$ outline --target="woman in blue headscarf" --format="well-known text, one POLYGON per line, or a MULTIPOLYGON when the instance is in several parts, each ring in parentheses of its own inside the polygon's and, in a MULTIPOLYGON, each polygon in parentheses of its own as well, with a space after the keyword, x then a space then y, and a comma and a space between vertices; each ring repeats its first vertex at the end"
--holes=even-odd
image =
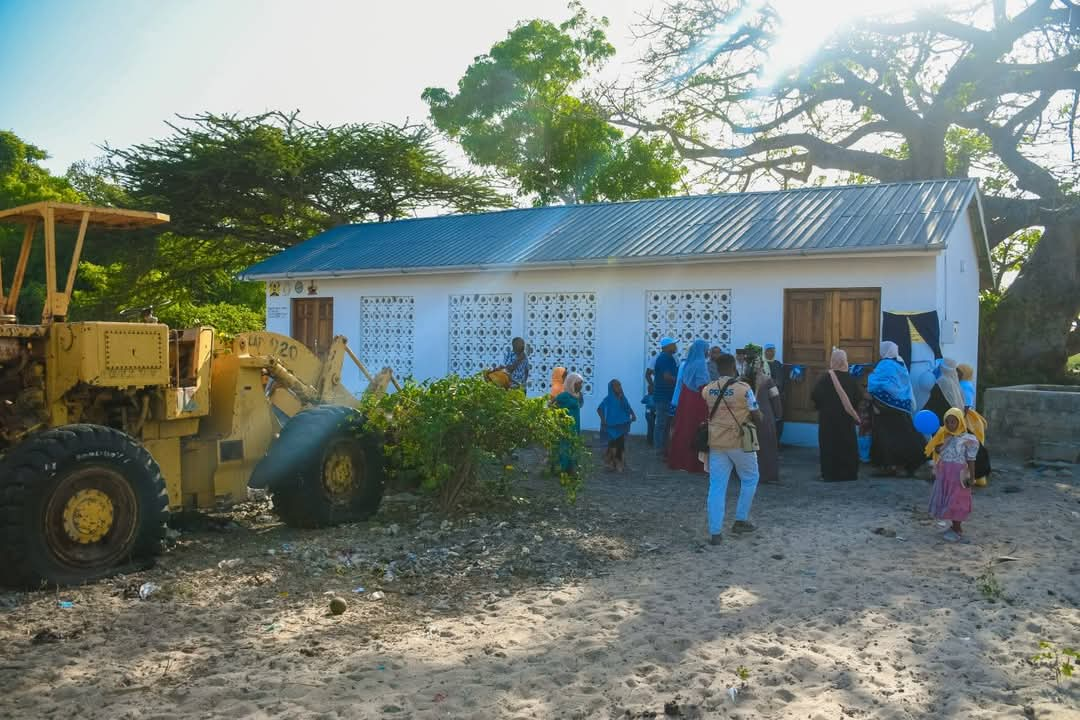
POLYGON ((903 359, 899 357, 897 344, 886 340, 880 346, 880 359, 868 379, 868 390, 872 400, 872 422, 870 460, 878 475, 894 475, 900 467, 910 476, 926 462, 923 451, 924 439, 913 425, 914 397, 909 373, 903 359))
POLYGON ((625 449, 625 440, 632 422, 636 421, 636 417, 624 393, 619 379, 612 379, 608 385, 608 393, 597 409, 601 424, 602 431, 606 433, 608 446, 605 456, 605 464, 608 470, 625 471, 624 455, 625 449))
POLYGON ((702 388, 710 382, 707 353, 710 348, 705 340, 699 339, 693 342, 679 371, 676 411, 668 453, 668 465, 672 469, 701 473, 706 471, 699 457, 699 453, 693 448, 693 440, 697 427, 707 419, 708 408, 701 394, 702 388))

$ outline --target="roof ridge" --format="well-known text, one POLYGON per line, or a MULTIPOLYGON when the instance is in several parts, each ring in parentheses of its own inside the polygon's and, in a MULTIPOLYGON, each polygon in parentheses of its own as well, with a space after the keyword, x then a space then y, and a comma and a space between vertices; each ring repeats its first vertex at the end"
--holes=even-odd
POLYGON ((811 186, 787 189, 751 190, 740 192, 720 192, 697 194, 672 195, 663 197, 557 205, 545 205, 529 207, 514 207, 473 212, 455 212, 423 217, 411 217, 385 221, 372 221, 345 223, 332 229, 343 227, 355 227, 369 225, 387 225, 457 218, 525 212, 533 212, 558 210, 567 211, 582 208, 615 206, 619 205, 663 203, 693 199, 707 199, 725 197, 780 194, 792 194, 806 192, 866 189, 921 185, 939 183, 977 183, 977 178, 939 178, 930 180, 915 180, 884 183, 848 184, 811 186))

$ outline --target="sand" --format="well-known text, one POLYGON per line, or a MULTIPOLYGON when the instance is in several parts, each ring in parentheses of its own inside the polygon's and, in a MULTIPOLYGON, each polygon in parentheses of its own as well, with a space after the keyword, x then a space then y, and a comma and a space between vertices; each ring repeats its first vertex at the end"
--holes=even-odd
POLYGON ((930 486, 922 480, 868 478, 848 485, 819 482, 813 453, 789 448, 782 459, 782 486, 761 486, 752 514, 759 531, 748 538, 726 535, 722 547, 704 546, 705 478, 665 472, 634 442, 629 452, 636 469, 623 476, 600 473, 592 479, 576 507, 567 509, 534 477, 520 491, 528 499, 488 517, 418 519, 424 502, 405 497, 372 523, 318 532, 294 532, 265 517, 243 518, 235 529, 185 531, 179 544, 151 571, 74 590, 3 595, 0 613, 0 718, 600 718, 665 716, 715 718, 1080 718, 1080 678, 1055 680, 1051 669, 1029 662, 1041 642, 1080 647, 1080 477, 1001 464, 990 487, 978 493, 968 531, 972 545, 949 545, 924 511, 930 486), (387 559, 410 552, 422 558, 415 574, 401 578, 378 575, 387 559), (456 569, 443 575, 422 569, 423 558, 439 556, 456 569), (345 545, 382 560, 376 569, 339 553, 345 545), (123 595, 149 580, 162 587, 146 600, 123 595), (326 593, 339 594, 349 603, 344 615, 331 616, 326 593))

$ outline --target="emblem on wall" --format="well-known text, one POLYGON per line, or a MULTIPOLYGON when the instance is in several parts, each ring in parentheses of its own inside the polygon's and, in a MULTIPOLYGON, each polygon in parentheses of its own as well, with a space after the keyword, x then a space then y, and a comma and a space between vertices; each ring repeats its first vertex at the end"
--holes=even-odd
POLYGON ((294 289, 297 294, 303 294, 304 290, 304 286, 303 282, 298 280, 294 285, 294 289))
POLYGON ((318 287, 316 281, 312 280, 308 285, 307 290, 307 295, 312 296, 318 294, 318 287))
POLYGON ((267 284, 268 292, 269 297, 276 297, 280 296, 282 289, 282 283, 278 281, 272 281, 267 284))

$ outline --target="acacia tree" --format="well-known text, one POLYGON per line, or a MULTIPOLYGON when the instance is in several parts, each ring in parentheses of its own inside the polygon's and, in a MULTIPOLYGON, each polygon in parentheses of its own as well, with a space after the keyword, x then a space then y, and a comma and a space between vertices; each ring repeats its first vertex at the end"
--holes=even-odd
POLYGON ((394 220, 410 216, 417 210, 435 208, 468 212, 509 205, 481 174, 455 171, 435 145, 434 132, 425 125, 355 124, 328 126, 304 122, 297 113, 271 112, 249 117, 208 113, 180 119, 185 122, 168 125, 174 132, 166 138, 124 149, 106 146, 106 173, 137 203, 171 214, 171 232, 189 238, 236 241, 259 259, 303 241, 320 231, 345 223, 394 220))
POLYGON ((127 148, 106 147, 106 157, 98 164, 77 164, 67 177, 87 195, 100 202, 161 211, 172 217, 164 232, 137 248, 121 249, 99 267, 88 268, 88 287, 78 298, 80 305, 95 314, 109 307, 167 301, 175 304, 160 317, 184 324, 194 318, 232 328, 251 323, 252 311, 261 312, 263 297, 258 285, 234 279, 243 268, 339 224, 402 219, 422 210, 478 211, 510 204, 481 173, 455 171, 437 146, 435 132, 425 125, 355 124, 328 126, 305 122, 295 113, 272 112, 249 117, 206 113, 167 124, 173 132, 165 138, 127 148))
POLYGON ((559 25, 539 19, 520 24, 473 62, 459 81, 456 93, 432 86, 422 92, 435 126, 459 142, 472 162, 492 169, 514 182, 523 196, 533 196, 538 204, 650 198, 673 194, 685 171, 671 144, 659 137, 627 136, 611 123, 599 105, 572 93, 616 51, 603 32, 608 20, 590 18, 580 4, 573 2, 574 16, 559 25))
POLYGON ((768 61, 778 50, 781 18, 771 5, 734 0, 687 0, 671 5, 645 22, 643 34, 652 41, 644 59, 647 70, 639 87, 606 92, 617 122, 646 131, 666 133, 684 158, 707 164, 718 186, 744 188, 765 176, 783 185, 810 181, 815 170, 848 173, 888 182, 971 175, 986 177, 984 203, 991 247, 1025 228, 1044 227, 1043 237, 998 306, 989 369, 1001 378, 1023 372, 1058 376, 1064 369, 1068 348, 1080 345, 1074 325, 1080 309, 1080 233, 1074 139, 1080 78, 1080 11, 1061 0, 975 0, 958 6, 855 21, 823 41, 817 52, 799 66, 773 73, 768 61))

